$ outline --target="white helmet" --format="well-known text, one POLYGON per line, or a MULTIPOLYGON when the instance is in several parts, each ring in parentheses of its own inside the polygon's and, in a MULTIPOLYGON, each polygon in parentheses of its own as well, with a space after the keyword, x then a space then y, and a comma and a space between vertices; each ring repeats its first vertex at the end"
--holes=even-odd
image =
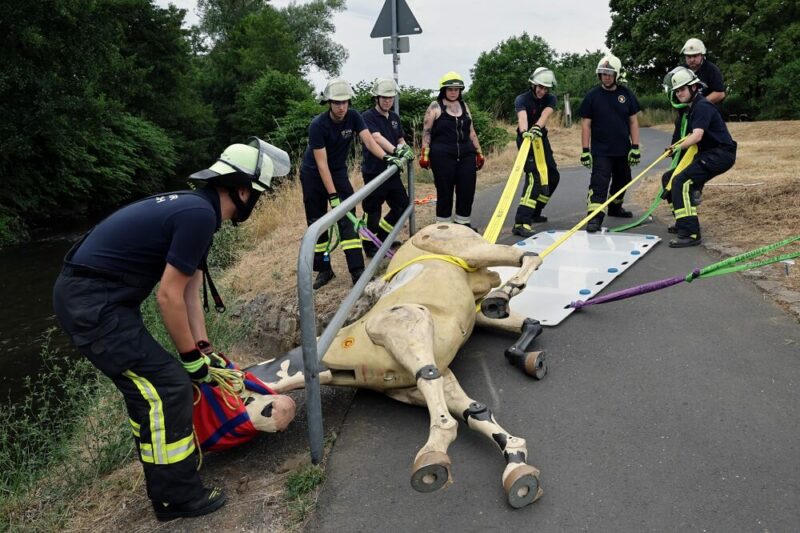
POLYGON ((601 59, 598 63, 596 70, 598 77, 602 74, 615 74, 615 81, 620 83, 625 82, 624 76, 625 77, 620 59, 612 54, 607 54, 601 58, 601 59))
POLYGON ((696 38, 689 38, 686 42, 681 50, 681 54, 686 55, 695 55, 699 54, 706 55, 706 48, 704 44, 700 39, 696 38))
POLYGON ((690 69, 681 66, 674 69, 666 75, 663 82, 666 91, 669 92, 674 91, 684 86, 698 84, 702 84, 701 80, 690 69))
POLYGON ((331 100, 336 101, 348 101, 355 97, 355 95, 349 82, 343 79, 336 78, 329 81, 325 87, 319 99, 320 103, 325 103, 331 100))
POLYGON ((372 86, 371 93, 374 96, 393 97, 397 96, 398 90, 396 82, 390 78, 377 78, 372 86))
POLYGON ((534 85, 540 85, 549 88, 555 87, 557 84, 553 71, 545 67, 538 67, 529 78, 529 82, 534 85))

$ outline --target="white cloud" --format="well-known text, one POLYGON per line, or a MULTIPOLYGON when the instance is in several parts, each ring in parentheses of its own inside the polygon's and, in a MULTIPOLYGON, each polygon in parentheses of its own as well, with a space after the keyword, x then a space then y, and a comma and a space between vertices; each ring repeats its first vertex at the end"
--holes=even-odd
MULTIPOLYGON (((398 70, 400 84, 435 88, 441 75, 450 70, 458 71, 469 83, 471 70, 481 52, 490 50, 502 41, 525 32, 540 36, 559 53, 604 50, 605 34, 611 22, 608 3, 597 0, 560 0, 553 2, 527 0, 406 0, 423 30, 422 34, 409 36, 411 53, 401 54, 398 70)), ((349 58, 342 71, 342 76, 352 82, 392 75, 391 55, 382 55, 382 39, 373 39, 369 36, 385 0, 348 0, 346 11, 336 14, 333 21, 336 27, 334 39, 349 51, 349 58)), ((195 24, 197 20, 194 0, 156 0, 159 5, 170 3, 188 10, 187 21, 195 24)), ((311 72, 310 79, 319 90, 325 84, 325 73, 311 72)), ((273 0, 272 5, 283 8, 291 0, 273 0)))

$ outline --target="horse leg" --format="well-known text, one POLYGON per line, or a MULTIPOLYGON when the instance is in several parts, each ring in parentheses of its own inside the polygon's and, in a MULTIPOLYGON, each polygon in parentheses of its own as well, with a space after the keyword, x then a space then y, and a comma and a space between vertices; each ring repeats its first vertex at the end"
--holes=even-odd
POLYGON ((505 356, 510 363, 536 379, 543 379, 547 372, 547 365, 544 351, 532 351, 535 339, 541 334, 542 328, 538 320, 528 318, 513 312, 507 317, 499 319, 488 317, 479 311, 476 316, 476 325, 495 329, 520 335, 517 341, 505 351, 505 356))
POLYGON ((526 506, 541 497, 543 492, 539 485, 540 470, 526 463, 527 451, 525 439, 511 435, 497 423, 491 410, 484 404, 475 401, 466 394, 449 368, 444 374, 444 388, 447 405, 450 411, 464 421, 468 427, 482 434, 493 441, 503 453, 507 464, 503 472, 501 480, 510 505, 515 508, 526 506))
POLYGON ((424 398, 431 420, 428 440, 416 455, 412 471, 411 483, 413 488, 421 492, 431 492, 439 489, 450 481, 450 461, 446 450, 456 437, 457 423, 448 411, 444 393, 443 380, 435 363, 434 346, 433 319, 428 309, 418 305, 405 304, 395 306, 371 316, 365 324, 367 333, 375 344, 383 346, 406 370, 416 376, 417 388, 424 398))
POLYGON ((509 310, 509 300, 524 290, 529 278, 538 268, 542 263, 541 257, 531 252, 526 252, 521 255, 520 262, 520 268, 504 285, 492 291, 484 297, 480 304, 481 312, 489 318, 499 319, 508 317, 510 313, 509 310))

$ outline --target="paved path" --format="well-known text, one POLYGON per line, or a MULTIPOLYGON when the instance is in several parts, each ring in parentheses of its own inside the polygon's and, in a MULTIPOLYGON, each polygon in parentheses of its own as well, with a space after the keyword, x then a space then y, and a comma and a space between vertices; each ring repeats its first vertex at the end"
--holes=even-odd
MULTIPOLYGON (((452 365, 467 393, 491 407, 501 425, 527 440, 531 463, 540 468, 544 497, 533 505, 516 511, 508 506, 499 480, 505 463, 494 445, 460 425, 458 440, 449 448, 454 484, 434 494, 418 494, 409 485, 411 462, 427 435, 427 412, 360 390, 344 422, 328 465, 327 479, 308 531, 537 531, 797 531, 800 520, 800 325, 743 278, 733 275, 680 285, 657 293, 576 312, 555 328, 547 328, 539 340, 548 353, 550 373, 543 381, 534 381, 506 363, 502 353, 514 338, 478 330, 452 365)), ((633 231, 657 234, 665 240, 605 290, 610 291, 686 272, 719 259, 701 247, 678 250, 668 249, 666 227, 658 222, 633 231)), ((581 168, 564 168, 560 187, 545 212, 551 219, 543 228, 569 229, 584 215, 588 172, 581 168)), ((667 134, 643 130, 643 169, 666 144, 667 134)), ((475 204, 479 224, 489 217, 502 187, 485 191, 475 204)))

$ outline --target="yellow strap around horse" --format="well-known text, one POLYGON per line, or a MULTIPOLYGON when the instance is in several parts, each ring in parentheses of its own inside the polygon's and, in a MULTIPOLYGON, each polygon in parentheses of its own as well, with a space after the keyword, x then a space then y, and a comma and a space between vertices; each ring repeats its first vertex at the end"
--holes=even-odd
POLYGON ((495 243, 501 231, 520 181, 531 145, 531 138, 524 138, 521 145, 518 153, 502 194, 483 236, 485 240, 491 243, 495 243))
MULTIPOLYGON (((665 151, 647 167, 627 184, 614 194, 608 198, 605 202, 589 214, 572 228, 539 254, 541 258, 546 257, 596 215, 606 208, 611 202, 619 196, 654 167, 658 163, 668 155, 669 151, 665 151)), ((672 147, 676 146, 686 138, 677 141, 672 147)))
POLYGON ((442 254, 426 254, 415 257, 403 264, 399 267, 384 275, 383 279, 388 282, 402 270, 415 263, 426 260, 439 260, 451 263, 462 268, 467 272, 473 272, 478 269, 475 267, 471 267, 465 260, 455 256, 442 254))

